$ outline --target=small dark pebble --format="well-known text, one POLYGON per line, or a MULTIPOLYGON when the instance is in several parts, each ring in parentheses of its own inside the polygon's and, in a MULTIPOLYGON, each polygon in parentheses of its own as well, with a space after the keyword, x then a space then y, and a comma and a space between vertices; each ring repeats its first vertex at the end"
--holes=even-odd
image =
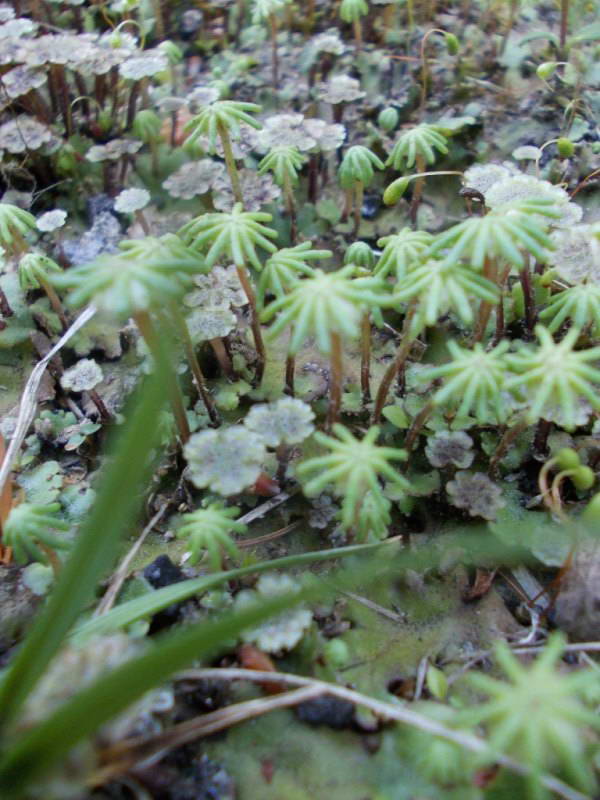
MULTIPOLYGON (((150 564, 144 568, 143 576, 155 590, 172 585, 185 579, 185 575, 179 567, 173 563, 167 555, 163 554, 159 556, 150 564)), ((170 626, 181 619, 186 603, 174 603, 153 616, 149 632, 152 635, 170 626)))
POLYGON ((174 751, 158 763, 136 772, 136 777, 151 794, 154 800, 233 800, 235 796, 235 787, 234 782, 221 765, 211 760, 205 755, 198 757, 191 747, 185 746, 174 751))
POLYGON ((362 217, 368 220, 373 219, 378 213, 381 207, 380 197, 377 195, 366 194, 364 198, 362 208, 362 217))
POLYGON ((323 696, 304 702, 295 707, 295 712, 298 718, 303 722, 313 725, 327 725, 335 729, 340 729, 352 726, 354 715, 354 704, 350 702, 336 697, 327 696, 323 696))
POLYGON ((162 588, 184 580, 185 576, 180 568, 172 562, 168 555, 162 554, 144 568, 143 575, 146 580, 156 589, 162 588))

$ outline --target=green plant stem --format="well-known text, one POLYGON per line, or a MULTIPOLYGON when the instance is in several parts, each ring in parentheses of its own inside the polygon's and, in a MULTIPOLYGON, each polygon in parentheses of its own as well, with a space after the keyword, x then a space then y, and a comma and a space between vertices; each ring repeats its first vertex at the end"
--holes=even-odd
POLYGON ((246 269, 243 265, 236 265, 236 270, 241 283, 249 303, 251 315, 251 325, 257 356, 256 379, 257 384, 261 383, 264 372, 266 360, 266 351, 262 336, 259 318, 257 311, 256 300, 254 292, 251 285, 249 275, 246 269))
POLYGON ((227 169, 231 183, 232 189, 236 203, 241 203, 244 207, 244 200, 237 168, 228 131, 226 127, 222 122, 217 121, 217 129, 222 145, 227 169))
POLYGON ((371 401, 370 382, 370 366, 371 344, 371 328, 370 315, 367 311, 362 317, 361 324, 361 379, 362 401, 364 407, 371 401))
POLYGON ((379 423, 381 418, 381 414, 387 398, 390 388, 395 377, 403 366, 410 352, 414 339, 410 337, 409 333, 411 325, 417 309, 417 301, 412 301, 407 311, 404 322, 401 337, 401 343, 393 360, 387 369, 379 386, 376 397, 372 423, 375 424, 379 423))
MULTIPOLYGON (((170 364, 170 374, 168 378, 170 399, 172 409, 182 445, 186 443, 190 436, 190 431, 184 404, 181 388, 176 375, 170 364)), ((152 355, 156 358, 159 351, 159 340, 154 325, 148 312, 144 311, 139 311, 132 315, 135 322, 152 355)))
POLYGON ((329 402, 326 426, 326 430, 330 431, 333 425, 339 420, 341 404, 343 372, 342 341, 339 333, 331 332, 330 373, 329 402))
POLYGON ((172 303, 171 310, 171 317, 174 321, 179 335, 182 341, 188 362, 190 366, 199 394, 206 409, 213 426, 217 428, 220 424, 220 418, 212 397, 208 388, 205 377, 202 371, 196 355, 195 349, 186 323, 176 305, 172 303))
POLYGON ((354 188, 354 220, 353 237, 357 239, 362 218, 362 210, 364 194, 364 185, 362 181, 356 181, 354 188))

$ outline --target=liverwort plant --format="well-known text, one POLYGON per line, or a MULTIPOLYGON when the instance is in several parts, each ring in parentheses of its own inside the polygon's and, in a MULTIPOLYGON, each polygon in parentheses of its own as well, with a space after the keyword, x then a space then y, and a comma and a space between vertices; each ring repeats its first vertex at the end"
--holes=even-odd
POLYGON ((59 318, 64 332, 68 326, 68 320, 61 302, 49 278, 51 274, 61 273, 62 269, 56 262, 39 252, 30 252, 23 256, 19 262, 18 272, 20 285, 23 290, 36 289, 42 288, 47 296, 52 308, 59 318))
POLYGON ((369 504, 385 517, 390 511, 380 483, 380 478, 385 478, 403 492, 410 492, 410 484, 389 462, 406 460, 407 454, 403 449, 380 446, 376 444, 380 429, 376 426, 371 427, 361 441, 355 438, 349 430, 340 424, 334 424, 333 429, 334 437, 318 432, 314 434, 315 441, 326 449, 326 454, 308 459, 299 464, 296 471, 303 485, 304 492, 308 497, 317 495, 330 486, 338 497, 342 498, 341 523, 346 531, 358 525, 365 496, 370 493, 369 504))
POLYGON ((366 285, 364 280, 359 287, 351 278, 355 272, 355 265, 348 265, 340 270, 327 274, 316 268, 312 276, 298 282, 290 292, 268 305, 260 317, 265 321, 280 313, 270 331, 270 336, 277 336, 288 326, 293 326, 288 348, 292 356, 298 352, 304 340, 311 336, 315 336, 318 349, 330 358, 331 371, 330 378, 330 398, 327 422, 329 428, 338 418, 340 413, 343 375, 342 352, 342 338, 356 338, 360 332, 361 308, 370 304, 376 305, 382 301, 379 292, 380 282, 371 278, 371 284, 366 285))
POLYGON ((374 169, 384 169, 384 165, 377 155, 368 148, 361 145, 356 145, 349 148, 344 155, 338 173, 341 186, 346 192, 346 205, 344 213, 347 217, 354 209, 354 225, 353 236, 357 237, 361 220, 364 192, 364 188, 370 185, 374 176, 374 169))
POLYGON ((389 304, 398 305, 409 302, 408 310, 405 317, 400 345, 393 360, 387 368, 378 390, 375 405, 373 418, 375 422, 379 421, 392 381, 403 367, 415 339, 425 327, 435 325, 440 316, 452 310, 466 325, 471 325, 474 320, 472 305, 473 298, 477 298, 491 305, 498 299, 498 290, 496 285, 470 268, 456 261, 438 261, 430 259, 423 264, 415 268, 395 285, 389 304))
POLYGON ((292 244, 296 244, 297 236, 296 201, 294 193, 294 186, 298 184, 298 173, 308 158, 297 147, 290 145, 280 145, 272 148, 260 162, 258 168, 258 174, 262 175, 268 171, 272 172, 275 182, 282 188, 288 214, 290 218, 291 231, 290 236, 292 244))
POLYGON ((31 559, 44 563, 49 562, 55 571, 58 571, 58 559, 55 552, 58 549, 69 549, 71 542, 54 532, 61 531, 66 532, 70 529, 70 524, 56 516, 56 512, 60 510, 60 504, 56 502, 45 505, 22 503, 12 508, 2 527, 2 545, 11 548, 18 563, 24 564, 31 559))
POLYGON ((278 61, 277 38, 278 25, 277 24, 277 13, 283 9, 290 0, 252 0, 252 20, 253 24, 268 23, 270 31, 272 58, 272 81, 273 89, 277 90, 279 81, 278 78, 278 61))
POLYGON ((0 205, 0 245, 6 249, 12 256, 17 257, 28 250, 28 246, 24 239, 25 234, 32 230, 36 230, 36 220, 34 216, 28 212, 14 205, 2 202, 0 205))
POLYGON ((600 721, 597 715, 586 703, 588 692, 595 693, 595 672, 577 670, 566 674, 558 669, 557 663, 564 651, 564 641, 561 635, 553 634, 542 654, 529 666, 522 665, 504 641, 495 644, 495 658, 507 678, 503 680, 480 673, 470 673, 466 679, 473 688, 485 696, 485 700, 458 713, 462 725, 477 726, 483 725, 488 731, 491 761, 495 753, 506 753, 526 759, 531 771, 526 779, 530 797, 537 798, 549 796, 539 781, 541 770, 562 768, 574 784, 587 794, 594 794, 595 783, 584 738, 581 734, 582 726, 589 726, 595 731, 600 730, 600 721))
POLYGON ((361 17, 367 15, 369 11, 367 0, 342 0, 339 9, 339 13, 340 17, 344 22, 351 23, 353 27, 357 50, 361 49, 363 40, 362 31, 361 17))
POLYGON ((518 374, 506 380, 505 388, 519 393, 524 391, 529 405, 527 420, 532 423, 545 416, 548 403, 558 404, 564 418, 564 427, 571 430, 577 426, 577 407, 580 398, 584 397, 596 411, 600 410, 600 399, 595 385, 600 384, 600 369, 593 365, 600 357, 600 346, 587 349, 574 350, 581 332, 573 327, 560 342, 555 342, 547 328, 539 325, 534 329, 540 343, 537 348, 522 346, 515 354, 508 354, 504 357, 512 370, 518 374))
POLYGON ((225 255, 232 260, 247 298, 251 313, 251 324, 257 355, 256 380, 260 383, 263 375, 266 357, 257 310, 255 295, 246 265, 250 264, 260 271, 262 266, 256 251, 257 247, 273 254, 277 249, 271 240, 277 237, 277 232, 261 223, 272 221, 272 215, 261 212, 244 212, 241 203, 236 203, 231 213, 218 212, 201 215, 185 225, 179 232, 184 242, 196 251, 206 251, 206 264, 209 268, 215 265, 221 255, 225 255))
MULTIPOLYGON (((283 248, 277 251, 266 261, 261 272, 258 284, 257 297, 259 306, 264 306, 266 295, 271 293, 277 299, 284 297, 302 276, 314 276, 314 269, 306 262, 331 258, 333 254, 330 250, 320 250, 312 249, 312 243, 307 241, 290 248, 283 248)), ((286 359, 285 392, 294 397, 295 354, 289 351, 286 359)))
POLYGON ((196 564, 200 558, 203 551, 208 552, 210 566, 213 572, 217 572, 223 568, 223 554, 227 553, 231 558, 239 558, 240 553, 231 537, 231 532, 243 533, 248 529, 245 524, 234 519, 241 513, 237 507, 225 507, 224 502, 213 502, 193 512, 183 515, 181 519, 182 524, 176 534, 177 538, 186 538, 190 547, 190 557, 188 563, 192 565, 196 564))
POLYGON ((261 106, 252 103, 224 100, 216 100, 208 105, 197 115, 185 125, 184 130, 190 133, 185 144, 193 144, 202 136, 208 136, 208 152, 215 153, 217 137, 220 139, 235 201, 243 207, 244 201, 239 175, 234 156, 231 143, 231 137, 240 138, 240 123, 244 123, 258 130, 263 126, 249 114, 261 111, 261 106))
MULTIPOLYGON (((444 155, 448 153, 447 139, 439 127, 425 122, 403 131, 394 144, 385 165, 391 166, 398 171, 416 166, 416 172, 420 174, 424 172, 426 164, 433 164, 436 159, 436 151, 444 155)), ((410 210, 411 221, 414 225, 424 185, 424 178, 421 174, 415 181, 410 210)))
MULTIPOLYGON (((148 238, 122 243, 120 253, 100 255, 93 261, 51 277, 54 284, 71 290, 66 302, 74 309, 92 301, 99 310, 109 316, 125 318, 132 317, 151 352, 156 355, 159 344, 159 337, 152 315, 170 302, 179 300, 192 283, 192 276, 202 270, 202 264, 196 255, 188 250, 176 236, 168 234, 160 239, 148 238)), ((181 390, 174 373, 170 376, 171 402, 182 443, 189 439, 189 429, 181 390)))
POLYGON ((410 270, 422 262, 433 240, 432 234, 424 231, 413 231, 408 228, 403 228, 398 233, 383 237, 378 240, 377 245, 383 248, 382 252, 374 268, 374 274, 382 278, 386 278, 391 275, 398 281, 402 280, 410 270))

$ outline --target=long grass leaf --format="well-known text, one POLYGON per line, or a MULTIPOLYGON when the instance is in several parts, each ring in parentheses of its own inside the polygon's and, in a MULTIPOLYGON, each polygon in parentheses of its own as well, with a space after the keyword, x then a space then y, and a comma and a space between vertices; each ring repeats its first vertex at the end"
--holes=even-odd
POLYGON ((151 432, 157 428, 148 422, 155 419, 164 405, 167 382, 159 373, 144 385, 139 402, 129 405, 128 420, 112 452, 111 461, 102 478, 95 503, 77 538, 73 551, 46 606, 37 618, 0 684, 0 726, 14 718, 25 699, 63 642, 67 633, 83 609, 93 598, 97 582, 111 566, 121 538, 132 521, 141 501, 140 487, 148 476, 148 456, 153 440, 151 432))
POLYGON ((87 620, 74 629, 72 633, 72 640, 78 644, 92 636, 110 633, 129 625, 138 620, 152 615, 175 603, 185 600, 195 595, 212 589, 227 581, 249 575, 277 569, 285 569, 347 556, 367 552, 386 544, 385 541, 372 544, 349 546, 289 556, 206 576, 185 580, 122 603, 104 615, 87 620))

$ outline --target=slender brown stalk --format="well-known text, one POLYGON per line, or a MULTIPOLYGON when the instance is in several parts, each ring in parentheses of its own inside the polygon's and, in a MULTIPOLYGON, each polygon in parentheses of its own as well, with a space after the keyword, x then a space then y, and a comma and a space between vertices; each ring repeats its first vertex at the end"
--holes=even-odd
POLYGON ((272 13, 269 17, 269 21, 271 32, 272 65, 272 83, 274 91, 277 91, 279 80, 278 74, 279 70, 279 66, 277 42, 277 20, 275 15, 272 13))
POLYGON ((227 169, 231 183, 234 196, 235 202, 244 205, 244 201, 238 172, 232 148, 230 137, 226 127, 221 122, 217 122, 217 129, 222 145, 227 169))
POLYGON ((296 203, 293 189, 288 173, 284 174, 283 187, 287 211, 290 218, 290 237, 292 246, 296 246, 298 233, 296 203))
POLYGON ((495 475, 498 465, 508 450, 510 446, 527 427, 525 420, 517 423, 512 427, 506 429, 497 447, 490 460, 488 471, 491 477, 495 475))
POLYGON ((373 414, 373 424, 378 423, 391 386, 395 377, 403 366, 409 354, 414 340, 409 334, 411 324, 417 309, 417 302, 413 301, 410 306, 405 317, 401 338, 401 343, 393 360, 386 370, 376 395, 375 406, 373 414))
POLYGON ((534 293, 531 281, 531 277, 528 264, 519 273, 519 277, 523 293, 525 321, 528 332, 532 334, 535 324, 535 317, 536 317, 534 293))
POLYGON ((343 373, 342 342, 340 335, 333 332, 331 334, 330 370, 329 403, 326 425, 326 430, 330 431, 334 423, 339 420, 341 404, 343 373))
POLYGON ((360 181, 356 181, 354 188, 354 220, 353 237, 357 239, 362 218, 362 210, 364 195, 364 184, 360 181))
POLYGON ((561 0, 560 32, 560 49, 564 57, 567 34, 569 6, 569 0, 561 0))
POLYGON ((65 332, 69 326, 69 322, 61 302, 53 286, 46 280, 42 277, 38 277, 39 282, 47 296, 52 308, 59 318, 60 320, 63 332, 65 332))
POLYGON ((266 351, 262 336, 255 295, 251 285, 248 273, 244 266, 236 265, 236 271, 249 303, 251 315, 251 325, 257 356, 256 379, 257 385, 261 382, 263 377, 266 360, 266 351))
POLYGON ((292 397, 295 397, 295 356, 289 353, 286 358, 285 369, 285 384, 284 393, 292 397))
POLYGON ((411 203, 409 211, 409 216, 412 224, 415 228, 416 226, 417 215, 425 183, 425 176, 419 174, 425 172, 425 161, 422 155, 418 154, 416 155, 415 164, 416 169, 419 176, 414 181, 411 203))
POLYGON ((353 21, 353 28, 355 40, 356 50, 358 52, 362 49, 363 43, 362 25, 359 17, 353 21))
POLYGON ((414 419, 407 433, 407 435, 403 444, 403 449, 410 453, 425 423, 433 411, 434 405, 432 401, 429 401, 421 410, 414 419))
POLYGON ((67 84, 65 76, 65 70, 63 64, 50 64, 50 72, 54 78, 57 95, 67 138, 71 136, 73 131, 72 120, 72 114, 67 84))
POLYGON ((365 406, 371 401, 370 382, 370 365, 371 343, 371 329, 370 316, 367 311, 363 316, 361 322, 361 385, 363 406, 365 406))
MULTIPOLYGON (((190 431, 180 386, 177 377, 172 369, 169 378, 169 389, 171 406, 182 444, 186 443, 190 436, 190 431)), ((152 353, 156 353, 158 348, 158 341, 157 334, 148 311, 138 311, 133 316, 135 322, 145 342, 152 353)))
POLYGON ((220 425, 220 420, 218 412, 208 389, 205 377, 202 371, 196 355, 195 350, 186 322, 182 317, 178 308, 173 304, 171 308, 171 317, 174 321, 179 335, 182 341, 186 355, 187 360, 189 364, 200 396, 204 404, 212 424, 215 428, 220 425))
POLYGON ((237 379, 233 365, 230 357, 221 338, 216 338, 209 340, 211 346, 223 373, 229 380, 234 381, 237 379))
POLYGON ((112 420, 112 415, 106 406, 102 398, 96 390, 94 389, 88 391, 89 396, 92 401, 96 407, 101 418, 103 420, 107 422, 112 420))
POLYGON ((5 293, 0 286, 0 314, 4 317, 9 317, 13 316, 14 312, 10 306, 8 299, 5 293))
POLYGON ((125 130, 131 129, 136 113, 137 103, 140 94, 141 84, 141 80, 136 80, 132 85, 130 91, 127 107, 125 130))
MULTIPOLYGON (((474 343, 481 341, 485 332, 493 306, 489 301, 482 300, 479 307, 478 315, 473 338, 474 343)), ((497 283, 497 269, 495 261, 486 257, 484 263, 483 276, 494 283, 497 283)), ((503 301, 501 296, 500 301, 503 301)))

